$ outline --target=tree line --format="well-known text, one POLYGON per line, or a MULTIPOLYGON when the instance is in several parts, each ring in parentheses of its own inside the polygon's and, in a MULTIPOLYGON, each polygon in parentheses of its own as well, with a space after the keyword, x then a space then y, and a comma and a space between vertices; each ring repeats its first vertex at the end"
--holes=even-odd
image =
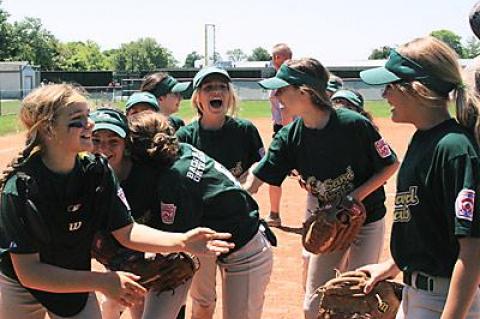
MULTIPOLYGON (((195 51, 190 52, 183 63, 176 60, 172 52, 164 47, 153 38, 148 37, 121 44, 119 48, 104 50, 94 41, 89 40, 85 41, 61 42, 48 30, 43 26, 40 19, 29 17, 12 23, 8 22, 9 13, 1 8, 2 0, 0 0, 0 61, 26 61, 33 65, 39 66, 41 70, 85 71, 104 70, 136 72, 169 67, 194 67, 195 61, 204 58, 201 54, 195 51)), ((461 42, 461 37, 448 30, 438 30, 431 34, 447 43, 463 58, 471 58, 480 54, 480 42, 473 37, 463 46, 461 42)), ((238 48, 226 51, 227 59, 235 63, 243 60, 253 61, 267 61, 271 59, 269 51, 261 47, 257 47, 248 55, 238 48)), ((382 59, 387 57, 391 46, 385 46, 373 50, 368 59, 382 59)), ((213 60, 218 61, 223 60, 222 56, 216 51, 213 60)))
MULTIPOLYGON (((468 39, 467 40, 465 45, 462 45, 462 38, 458 35, 451 31, 443 29, 431 32, 430 35, 439 39, 444 42, 448 45, 457 53, 460 58, 467 59, 473 58, 480 55, 480 41, 473 36, 468 39)), ((387 59, 389 52, 392 47, 386 45, 379 48, 373 50, 368 59, 387 59)))

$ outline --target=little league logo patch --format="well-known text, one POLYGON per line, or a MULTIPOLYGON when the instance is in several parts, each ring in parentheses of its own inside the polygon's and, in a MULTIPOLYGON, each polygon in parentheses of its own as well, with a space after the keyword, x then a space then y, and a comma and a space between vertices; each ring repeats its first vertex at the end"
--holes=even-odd
POLYGON ((470 221, 474 220, 473 219, 474 209, 475 191, 468 189, 462 189, 459 193, 456 199, 455 204, 455 210, 457 219, 462 219, 470 221))
POLYGON ((176 214, 177 207, 173 204, 165 203, 161 202, 161 219, 164 224, 173 224, 176 214))
POLYGON ((132 210, 131 209, 129 205, 123 190, 122 188, 118 188, 117 193, 117 195, 122 202, 126 207, 128 210, 132 210))
POLYGON ((375 142, 374 144, 377 152, 381 158, 385 158, 391 155, 391 150, 387 142, 382 138, 381 139, 375 142))

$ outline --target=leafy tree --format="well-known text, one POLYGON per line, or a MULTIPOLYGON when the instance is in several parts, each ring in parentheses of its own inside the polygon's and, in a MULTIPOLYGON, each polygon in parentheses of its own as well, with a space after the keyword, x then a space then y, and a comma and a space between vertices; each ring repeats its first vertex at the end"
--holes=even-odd
POLYGON ((93 41, 89 40, 85 42, 69 42, 60 45, 61 55, 61 59, 59 63, 59 68, 66 71, 86 71, 103 70, 108 69, 107 57, 102 53, 98 44, 93 41))
POLYGON ((443 30, 432 31, 430 35, 444 42, 448 45, 457 53, 459 57, 464 57, 464 49, 462 46, 461 41, 461 37, 451 31, 443 29, 443 30))
POLYGON ((271 60, 271 57, 267 49, 260 47, 258 47, 252 50, 252 54, 248 57, 248 61, 267 61, 271 60))
POLYGON ((391 47, 387 46, 383 46, 383 47, 376 49, 374 49, 368 58, 369 60, 373 60, 386 59, 388 58, 391 47))
POLYGON ((47 30, 43 26, 40 19, 28 17, 21 21, 14 23, 12 29, 12 39, 13 43, 12 47, 11 56, 11 60, 27 61, 31 64, 40 66, 44 70, 52 69, 56 67, 59 57, 59 41, 47 30))
MULTIPOLYGON (((8 12, 5 11, 0 7, 0 60, 8 60, 11 54, 12 38, 11 32, 12 27, 7 20, 9 16, 8 12)), ((0 0, 0 6, 2 3, 2 1, 0 0)))
POLYGON ((465 58, 474 58, 480 55, 480 41, 476 39, 478 38, 472 36, 472 37, 468 39, 465 47, 464 48, 464 52, 465 58))
POLYGON ((230 50, 226 52, 226 53, 230 60, 234 62, 238 62, 246 59, 247 55, 240 49, 236 48, 237 49, 230 50))
POLYGON ((135 72, 142 71, 149 71, 161 68, 175 66, 177 62, 170 51, 159 44, 152 38, 143 38, 127 43, 122 44, 119 50, 111 51, 108 58, 111 62, 115 71, 131 71, 135 72))
POLYGON ((190 68, 196 66, 194 65, 195 61, 205 58, 203 57, 205 56, 201 55, 195 51, 192 51, 192 52, 188 54, 185 60, 185 62, 183 66, 185 68, 190 68))

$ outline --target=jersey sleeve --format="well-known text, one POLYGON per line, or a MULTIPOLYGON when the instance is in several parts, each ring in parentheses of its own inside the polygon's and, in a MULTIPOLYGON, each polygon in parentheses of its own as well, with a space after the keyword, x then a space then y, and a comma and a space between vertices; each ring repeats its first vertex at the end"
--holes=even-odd
POLYGON ((110 167, 110 171, 108 175, 110 186, 106 191, 108 199, 105 201, 110 204, 107 208, 107 214, 106 230, 110 232, 116 230, 125 226, 133 222, 133 219, 130 212, 130 206, 126 198, 125 194, 113 172, 110 167))
POLYGON ((263 143, 259 133, 256 127, 251 123, 247 126, 247 133, 249 140, 250 144, 249 151, 249 157, 248 162, 246 166, 249 168, 255 163, 261 160, 265 154, 265 151, 263 143))
POLYGON ((383 168, 392 164, 396 161, 397 157, 396 154, 392 148, 388 143, 379 133, 374 127, 371 122, 366 119, 362 121, 362 123, 364 134, 362 135, 368 151, 369 157, 375 171, 379 171, 383 168))
POLYGON ((167 177, 165 176, 159 180, 161 184, 156 193, 155 198, 155 206, 152 216, 151 221, 146 223, 150 226, 164 231, 183 232, 198 226, 199 217, 202 215, 201 211, 203 206, 201 201, 195 202, 195 195, 193 190, 181 183, 180 178, 172 183, 172 176, 167 177))
MULTIPOLYGON (((454 228, 456 236, 476 237, 480 237, 480 218, 479 185, 480 181, 479 168, 480 163, 478 157, 466 154, 462 156, 458 156, 447 162, 445 166, 441 170, 443 171, 442 180, 437 183, 435 187, 442 187, 444 194, 444 207, 448 207, 447 213, 454 214, 454 228)), ((450 220, 452 215, 446 217, 450 220)))
POLYGON ((175 134, 179 142, 186 143, 191 143, 190 138, 189 139, 190 135, 187 126, 182 126, 177 130, 175 134))
POLYGON ((26 209, 26 202, 13 193, 7 193, 3 192, 1 195, 0 206, 0 232, 1 248, 9 251, 13 253, 25 254, 38 252, 38 248, 35 244, 35 239, 32 233, 29 231, 25 221, 26 209))
POLYGON ((290 156, 293 152, 288 148, 287 137, 288 130, 284 127, 273 139, 267 153, 266 154, 255 168, 253 174, 261 180, 271 185, 280 186, 285 178, 294 167, 293 161, 290 156))

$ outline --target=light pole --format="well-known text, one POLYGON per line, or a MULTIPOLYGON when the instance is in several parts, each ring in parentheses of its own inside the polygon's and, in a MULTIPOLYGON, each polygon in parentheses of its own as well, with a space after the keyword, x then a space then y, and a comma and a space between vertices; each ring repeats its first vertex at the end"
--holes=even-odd
POLYGON ((209 30, 211 30, 212 34, 213 57, 212 59, 214 64, 215 62, 215 24, 205 24, 205 32, 204 36, 205 44, 205 66, 207 66, 210 64, 209 61, 210 60, 209 55, 209 30))

